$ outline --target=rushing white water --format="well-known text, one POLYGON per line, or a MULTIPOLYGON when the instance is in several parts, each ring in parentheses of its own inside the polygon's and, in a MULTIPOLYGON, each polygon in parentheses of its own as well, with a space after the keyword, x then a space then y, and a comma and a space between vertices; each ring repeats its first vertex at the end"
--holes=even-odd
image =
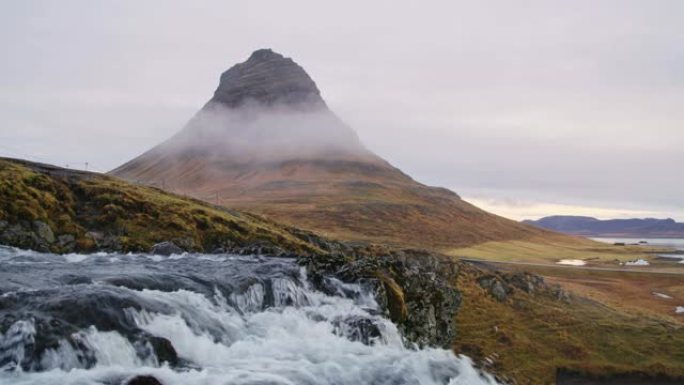
MULTIPOLYGON (((17 320, 0 335, 0 384, 124 384, 136 375, 152 375, 165 385, 224 384, 431 384, 473 385, 496 384, 493 379, 475 369, 467 357, 457 357, 447 349, 406 349, 396 326, 380 315, 375 299, 360 285, 345 283, 329 278, 329 284, 346 296, 328 295, 311 289, 304 271, 294 274, 279 274, 278 269, 297 269, 293 263, 264 259, 260 262, 230 255, 192 260, 192 275, 174 276, 180 282, 187 278, 212 280, 205 271, 214 273, 221 269, 250 266, 250 284, 229 293, 215 285, 213 289, 203 292, 181 288, 173 290, 139 289, 110 285, 112 274, 123 274, 136 266, 147 271, 180 274, 188 269, 190 254, 182 260, 162 258, 154 262, 145 256, 119 255, 103 255, 82 258, 45 255, 43 259, 51 261, 49 280, 60 275, 56 270, 77 264, 80 272, 94 278, 92 283, 79 284, 68 293, 91 290, 99 296, 103 289, 116 290, 117 296, 142 305, 124 308, 124 318, 141 333, 169 340, 184 365, 174 367, 167 362, 161 362, 150 343, 117 330, 101 331, 92 325, 75 332, 41 354, 37 366, 40 370, 25 370, 19 365, 40 334, 37 322, 30 318, 17 320), (84 356, 89 357, 95 364, 87 365, 84 356)), ((13 260, 25 265, 32 257, 37 266, 41 266, 41 256, 34 253, 20 258, 0 259, 4 267, 13 260)), ((13 291, 5 291, 1 297, 7 299, 25 293, 26 287, 13 291)), ((236 277, 248 275, 240 270, 236 277)))

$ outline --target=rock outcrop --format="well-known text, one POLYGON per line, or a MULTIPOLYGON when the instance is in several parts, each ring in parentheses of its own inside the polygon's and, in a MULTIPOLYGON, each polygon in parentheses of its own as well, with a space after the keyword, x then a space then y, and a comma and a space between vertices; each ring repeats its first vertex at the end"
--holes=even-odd
POLYGON ((209 103, 217 103, 230 108, 238 108, 250 103, 264 106, 285 105, 289 107, 304 109, 311 109, 324 108, 325 104, 316 85, 303 68, 289 58, 286 58, 270 49, 261 49, 253 52, 247 61, 235 65, 221 75, 219 85, 209 103))
POLYGON ((493 272, 489 271, 482 274, 477 280, 478 284, 484 289, 493 297, 500 302, 506 302, 513 291, 519 290, 529 294, 538 293, 550 294, 558 300, 566 302, 570 300, 570 294, 559 285, 547 285, 541 276, 525 272, 510 273, 499 271, 493 272))
POLYGON ((169 256, 173 254, 179 254, 183 253, 183 249, 182 249, 172 242, 170 241, 166 241, 154 245, 150 251, 151 254, 161 255, 165 256, 169 256))
MULTIPOLYGON (((55 236, 51 227, 46 223, 40 220, 24 220, 9 224, 9 221, 0 220, 0 244, 11 245, 22 248, 27 248, 42 251, 49 251, 56 240, 55 236)), ((59 244, 68 244, 70 237, 63 237, 59 239, 59 244)))
POLYGON ((306 266, 310 277, 320 290, 328 290, 322 277, 332 275, 348 282, 362 282, 373 290, 380 305, 385 311, 385 315, 392 319, 408 342, 423 346, 438 346, 446 348, 450 347, 456 335, 456 328, 454 318, 461 301, 461 295, 456 286, 456 279, 459 269, 459 263, 447 258, 424 252, 412 251, 395 251, 378 257, 358 255, 351 260, 342 256, 316 257, 301 257, 299 262, 306 266))

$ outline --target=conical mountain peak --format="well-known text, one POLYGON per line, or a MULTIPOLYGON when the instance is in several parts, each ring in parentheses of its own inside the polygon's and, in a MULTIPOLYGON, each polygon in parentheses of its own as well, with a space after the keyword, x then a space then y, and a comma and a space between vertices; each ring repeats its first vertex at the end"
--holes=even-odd
POLYGON ((276 52, 269 48, 259 49, 254 51, 249 57, 248 62, 261 62, 275 60, 288 60, 283 55, 276 52))
POLYGON ((116 176, 165 188, 233 208, 247 209, 283 222, 351 241, 367 241, 426 248, 451 249, 483 242, 544 237, 544 231, 484 212, 462 200, 453 192, 420 184, 363 146, 353 130, 341 121, 325 104, 316 85, 303 68, 292 60, 269 49, 259 49, 243 62, 235 65, 221 75, 220 84, 213 97, 188 123, 179 133, 112 172, 116 176))
POLYGON ((211 101, 230 108, 237 108, 245 105, 274 106, 284 106, 304 110, 325 108, 325 104, 315 83, 302 67, 290 59, 270 49, 260 49, 253 52, 247 61, 235 65, 221 75, 220 83, 211 101))

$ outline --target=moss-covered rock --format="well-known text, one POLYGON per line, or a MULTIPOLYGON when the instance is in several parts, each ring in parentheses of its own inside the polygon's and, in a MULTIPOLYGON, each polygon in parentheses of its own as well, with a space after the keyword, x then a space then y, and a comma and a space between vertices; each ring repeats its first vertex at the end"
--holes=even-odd
POLYGON ((406 321, 408 314, 408 309, 405 300, 404 292, 401 286, 398 285, 395 280, 382 271, 377 276, 380 281, 383 285, 387 301, 387 308, 389 312, 390 318, 393 322, 400 324, 406 321))

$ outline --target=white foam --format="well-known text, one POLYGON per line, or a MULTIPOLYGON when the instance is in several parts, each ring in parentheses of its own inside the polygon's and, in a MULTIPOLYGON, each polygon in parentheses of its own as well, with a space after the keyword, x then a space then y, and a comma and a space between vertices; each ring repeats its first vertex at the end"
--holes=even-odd
POLYGON ((675 309, 675 313, 678 314, 684 314, 684 306, 677 306, 675 309))
MULTIPOLYGON (((396 327, 388 321, 365 311, 352 299, 326 296, 309 290, 304 298, 290 284, 282 282, 273 289, 298 302, 292 305, 237 313, 220 295, 212 300, 200 294, 188 291, 166 292, 147 290, 138 293, 148 299, 168 305, 179 311, 173 314, 161 314, 129 309, 128 313, 140 328, 151 334, 171 341, 179 356, 200 366, 201 370, 174 371, 151 360, 144 361, 137 357, 130 342, 115 332, 100 332, 91 327, 82 333, 84 341, 96 352, 97 366, 88 370, 76 366, 67 371, 58 369, 36 373, 0 373, 0 383, 38 384, 95 384, 107 378, 129 378, 137 374, 153 375, 165 385, 203 385, 268 383, 273 384, 362 384, 371 383, 479 385, 497 384, 492 377, 483 375, 475 369, 467 357, 456 357, 451 351, 431 348, 415 350, 405 348, 396 327), (370 345, 348 339, 336 329, 334 322, 349 316, 370 317, 380 324, 383 337, 370 345)), ((66 368, 73 355, 67 348, 44 355, 44 361, 54 368, 66 368)))
POLYGON ((224 256, 218 255, 201 255, 197 258, 201 260, 206 260, 216 262, 224 262, 228 260, 228 258, 224 256))
POLYGON ((653 295, 660 298, 667 299, 671 299, 674 298, 666 294, 657 292, 652 292, 653 295))
POLYGON ((90 255, 84 254, 65 254, 63 256, 66 262, 73 263, 79 263, 83 261, 84 261, 90 257, 90 255))
MULTIPOLYGON (((342 385, 380 383, 429 385, 438 384, 465 385, 489 385, 497 383, 491 376, 481 374, 467 357, 457 357, 449 350, 432 348, 407 349, 395 325, 378 314, 376 301, 359 286, 330 280, 333 289, 351 294, 348 298, 328 295, 309 289, 304 273, 298 277, 285 276, 270 278, 268 284, 257 280, 241 292, 231 293, 227 298, 216 288, 213 297, 185 290, 171 292, 118 288, 157 305, 154 309, 169 309, 161 313, 126 308, 126 316, 146 333, 169 340, 180 357, 199 369, 174 370, 159 362, 153 354, 141 355, 140 346, 114 331, 100 331, 91 326, 71 336, 93 353, 98 364, 88 369, 83 368, 72 345, 64 341, 44 353, 40 361, 44 368, 53 369, 41 372, 0 371, 0 384, 21 384, 28 385, 125 383, 126 379, 141 374, 154 376, 165 385, 274 384, 331 384, 342 385), (377 326, 379 333, 367 345, 351 337, 355 319, 370 321, 377 326)), ((22 349, 36 333, 31 321, 21 321, 0 336, 2 343, 11 344, 13 354, 24 354, 22 349)))

